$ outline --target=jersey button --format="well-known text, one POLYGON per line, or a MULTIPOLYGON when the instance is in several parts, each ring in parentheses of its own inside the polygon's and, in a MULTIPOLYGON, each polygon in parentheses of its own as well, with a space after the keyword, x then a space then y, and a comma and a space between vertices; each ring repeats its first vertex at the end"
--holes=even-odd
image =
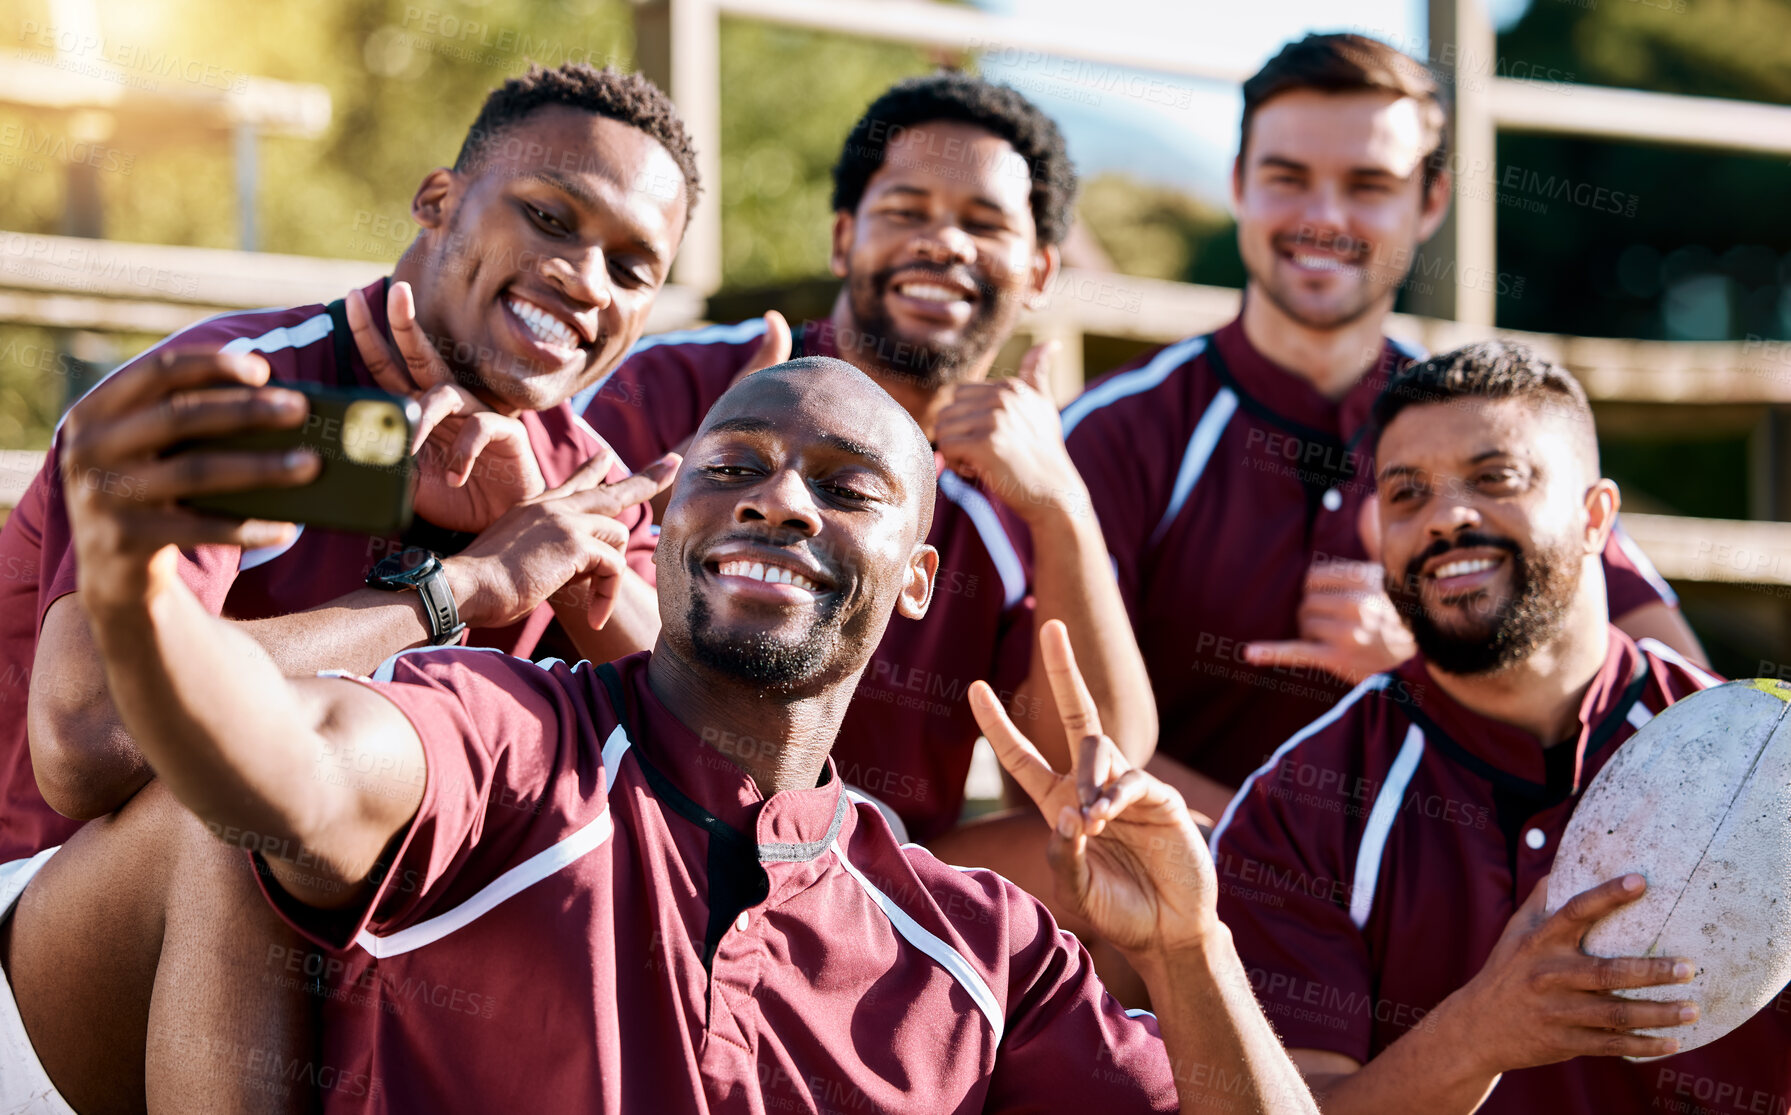
POLYGON ((1532 827, 1525 834, 1525 843, 1531 850, 1539 850, 1543 848, 1547 839, 1545 834, 1541 829, 1532 827))
POLYGON ((735 928, 742 932, 746 931, 750 923, 749 913, 743 910, 738 916, 735 922, 735 928))
POLYGON ((1331 488, 1326 490, 1322 497, 1322 504, 1325 510, 1335 512, 1341 508, 1343 500, 1340 490, 1336 488, 1331 488))

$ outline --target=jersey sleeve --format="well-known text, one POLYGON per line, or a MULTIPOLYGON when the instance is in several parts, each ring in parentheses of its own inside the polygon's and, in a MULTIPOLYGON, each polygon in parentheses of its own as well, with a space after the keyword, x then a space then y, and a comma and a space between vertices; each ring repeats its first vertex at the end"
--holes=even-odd
POLYGON ((1167 1112, 1180 1110, 1171 1067, 1153 1015, 1143 1011, 1127 1011, 1101 984, 1088 953, 1071 933, 1059 929, 1042 904, 999 876, 987 873, 1002 889, 1009 920, 1009 940, 1025 943, 1012 959, 1006 1024, 984 1108, 993 1111, 1167 1112))
POLYGON ((1367 1063, 1371 1050, 1376 980, 1367 940, 1351 919, 1347 881, 1353 876, 1338 814, 1297 805, 1295 764, 1312 762, 1293 751, 1255 777, 1235 801, 1213 838, 1212 851, 1219 882, 1218 914, 1230 930, 1260 1005, 1287 1048, 1331 1051, 1367 1063))
POLYGON ((764 324, 753 334, 750 322, 649 339, 638 346, 592 395, 582 415, 631 469, 638 469, 685 444, 709 410, 755 353, 764 324))
POLYGON ((1672 607, 1678 607, 1677 595, 1638 545, 1624 530, 1620 516, 1607 541, 1602 557, 1606 585, 1609 617, 1615 621, 1646 605, 1662 603, 1672 607))
POLYGON ((1140 566, 1148 550, 1151 536, 1168 502, 1168 484, 1178 465, 1180 451, 1161 424, 1173 415, 1157 414, 1158 421, 1144 421, 1139 406, 1150 406, 1153 395, 1109 396, 1110 386, 1140 371, 1162 355, 1158 351, 1106 377, 1065 408, 1062 415, 1066 448, 1089 493, 1113 566, 1122 596, 1134 621, 1138 617, 1140 566))
POLYGON ((579 713, 564 683, 565 667, 544 668, 499 652, 462 648, 428 648, 397 654, 371 679, 353 679, 374 689, 398 708, 416 730, 424 756, 423 770, 367 772, 351 750, 335 750, 321 760, 318 777, 333 779, 412 779, 422 783, 422 798, 414 818, 396 840, 394 850, 373 875, 368 893, 346 910, 319 910, 294 902, 258 872, 276 909, 298 930, 327 948, 346 948, 363 930, 383 937, 456 906, 515 864, 516 848, 554 837, 529 831, 555 812, 530 806, 552 797, 557 755, 575 753, 579 713))

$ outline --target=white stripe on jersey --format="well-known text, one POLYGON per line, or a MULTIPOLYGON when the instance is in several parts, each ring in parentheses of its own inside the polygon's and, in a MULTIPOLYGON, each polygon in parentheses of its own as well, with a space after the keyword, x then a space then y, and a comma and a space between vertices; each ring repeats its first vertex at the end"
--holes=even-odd
POLYGON ((900 936, 937 962, 966 990, 977 1007, 983 1012, 993 1029, 996 1045, 1000 1043, 1004 1030, 1004 1017, 999 1003, 986 983, 964 956, 917 922, 904 910, 871 882, 849 859, 836 838, 833 851, 848 874, 861 886, 889 920, 900 936))
POLYGON ((1652 637, 1639 640, 1638 647, 1679 666, 1690 674, 1700 683, 1701 687, 1707 688, 1724 684, 1723 680, 1688 660, 1677 651, 1652 637))
POLYGON ((1626 718, 1633 727, 1639 730, 1653 719, 1654 713, 1647 709, 1643 701, 1637 700, 1631 706, 1626 718))
POLYGON ((1243 800, 1256 779, 1270 770, 1292 749, 1336 721, 1366 693, 1383 689, 1392 681, 1391 675, 1382 673, 1372 676, 1361 683, 1328 711, 1289 738, 1255 771, 1247 777, 1225 809, 1209 840, 1210 851, 1216 858, 1220 838, 1232 819, 1239 802, 1243 800))
POLYGON ((730 344, 747 342, 763 335, 767 328, 764 318, 760 317, 728 325, 713 325, 699 328, 673 331, 642 338, 636 342, 613 368, 596 382, 572 396, 569 402, 575 413, 582 414, 610 377, 630 359, 642 351, 667 344, 730 344))
POLYGON ((1357 929, 1364 928, 1371 910, 1386 843, 1399 813, 1405 793, 1424 751, 1425 739, 1420 728, 1414 723, 1409 729, 1400 751, 1395 759, 1371 809, 1359 848, 1351 890, 1350 916, 1357 929))
POLYGON ((1182 340, 1166 347, 1140 368, 1115 375, 1085 392, 1063 409, 1061 419, 1063 435, 1067 438, 1077 424, 1091 412, 1128 396, 1152 389, 1164 382, 1171 373, 1203 352, 1207 342, 1206 334, 1182 340))
POLYGON ((1201 476, 1225 428, 1238 408, 1238 396, 1228 387, 1222 387, 1209 404, 1195 428, 1187 445, 1165 513, 1150 537, 1148 545, 1157 543, 1180 512, 1201 476))
POLYGON ((1619 548, 1649 584, 1669 605, 1678 606, 1679 600, 1676 593, 1640 547, 1624 530, 1619 516, 1613 530, 1613 536, 1617 541, 1619 548))
POLYGON ((983 493, 950 469, 945 469, 938 476, 939 489, 970 517, 1003 582, 1005 607, 1012 607, 1025 598, 1026 576, 1024 566, 999 517, 983 493))
POLYGON ((376 958, 385 958, 408 952, 432 943, 464 927, 516 894, 560 871, 601 846, 614 832, 613 816, 607 806, 597 817, 564 839, 506 871, 463 903, 442 915, 428 919, 382 938, 363 929, 354 942, 376 958))
POLYGON ((273 353, 292 348, 304 348, 330 335, 333 329, 332 319, 327 311, 316 315, 296 325, 280 327, 253 338, 239 337, 225 344, 220 351, 233 354, 250 352, 273 353))

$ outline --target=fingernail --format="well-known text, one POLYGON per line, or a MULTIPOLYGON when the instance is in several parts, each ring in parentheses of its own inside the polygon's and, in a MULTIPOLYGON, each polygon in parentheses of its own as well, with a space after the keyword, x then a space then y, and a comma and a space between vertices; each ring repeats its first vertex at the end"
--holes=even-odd
POLYGON ((294 470, 301 468, 313 458, 311 451, 301 448, 296 448, 288 451, 282 456, 282 464, 285 469, 294 470))
POLYGON ((1698 1008, 1694 1005, 1689 1005, 1682 1006, 1679 1012, 1679 1018, 1681 1022, 1688 1023, 1696 1021, 1699 1013, 1698 1008))
POLYGON ((1692 965, 1682 961, 1675 964, 1673 970, 1673 974, 1676 979, 1683 980, 1689 979, 1693 973, 1692 965))
POLYGON ((1067 808, 1060 813, 1057 827, 1059 834, 1067 838, 1073 838, 1076 833, 1076 822, 1074 813, 1067 808))
POLYGON ((1622 887, 1625 891, 1632 892, 1638 892, 1643 888, 1645 881, 1643 877, 1639 874, 1630 874, 1623 877, 1622 882, 1622 887))

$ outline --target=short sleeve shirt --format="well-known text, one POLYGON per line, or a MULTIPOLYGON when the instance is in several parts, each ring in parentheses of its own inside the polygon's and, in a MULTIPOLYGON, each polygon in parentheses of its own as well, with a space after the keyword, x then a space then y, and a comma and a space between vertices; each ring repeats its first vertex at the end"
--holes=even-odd
MULTIPOLYGON (((1000 499, 936 461, 938 497, 927 542, 940 552, 940 565, 929 613, 919 621, 894 616, 854 695, 834 756, 846 781, 877 796, 901 817, 914 839, 927 840, 955 826, 963 807, 965 781, 979 730, 966 700, 969 683, 984 679, 1010 704, 1031 667, 1034 610, 1031 583, 1032 538, 1024 523, 1000 499)), ((612 376, 580 398, 588 421, 630 467, 641 467, 687 440, 758 349, 764 330, 762 318, 658 336, 642 340, 612 376)), ((796 355, 839 355, 829 323, 808 321, 798 332, 796 355)))
POLYGON ((656 699, 644 653, 605 667, 533 664, 501 654, 454 648, 403 653, 369 683, 407 715, 424 745, 423 800, 375 891, 345 919, 271 896, 288 919, 325 946, 349 946, 319 966, 325 1003, 321 1062, 333 1068, 326 1109, 404 1112, 452 1110, 678 1112, 1043 1110, 1174 1111, 1173 1079, 1152 1018, 1131 1015, 1101 989, 1086 954, 1034 900, 989 871, 953 869, 896 840, 878 812, 846 790, 830 761, 816 786, 762 797, 749 777, 656 699))
MULTIPOLYGON (((1606 663, 1583 698, 1577 735, 1546 750, 1529 734, 1466 710, 1434 683, 1420 658, 1369 680, 1281 747, 1272 760, 1248 779, 1213 836, 1221 918, 1230 926, 1262 1007, 1288 1047, 1335 1051, 1364 1064, 1423 1021, 1440 1002, 1479 972, 1511 917, 1549 870, 1582 791, 1638 728, 1676 700, 1718 681, 1662 645, 1646 638, 1638 647, 1613 626, 1606 663)), ((1651 1064, 1590 1057, 1505 1074, 1482 1110, 1489 1115, 1713 1110, 1782 1111, 1791 1099, 1791 995, 1783 994, 1748 1023, 1714 1043, 1651 1064), (1734 1106, 1697 1107, 1719 1083, 1734 1106)))
MULTIPOLYGON (((0 665, 9 691, 16 681, 19 700, 0 700, 0 862, 29 855, 67 839, 81 823, 57 815, 41 798, 30 763, 24 700, 42 618, 53 602, 76 589, 77 574, 54 445, 28 492, 0 532, 0 566, 30 573, 0 582, 0 665)), ((290 545, 247 551, 225 546, 207 546, 181 554, 180 575, 209 611, 234 620, 262 619, 307 610, 360 588, 376 562, 408 544, 406 540, 305 527, 290 545)), ((270 363, 272 381, 372 387, 376 384, 350 341, 348 369, 340 368, 334 323, 327 307, 319 304, 221 315, 176 333, 126 364, 129 368, 165 350, 193 349, 259 353, 270 363)), ((561 483, 604 445, 567 402, 549 410, 521 416, 548 487, 561 483)), ((471 630, 467 642, 527 656, 553 627, 552 606, 546 605, 504 630, 471 630)), ((630 530, 628 561, 637 572, 650 572, 654 543, 650 511, 644 503, 623 515, 630 530)), ((386 334, 384 279, 364 289, 376 328, 386 334)), ((628 475, 618 464, 609 475, 612 482, 628 475)))
MULTIPOLYGON (((1062 412, 1066 445, 1090 492, 1158 702, 1161 752, 1234 787, 1284 739, 1333 705, 1349 687, 1321 670, 1250 665, 1242 649, 1252 641, 1296 638, 1306 572, 1316 559, 1366 560, 1358 526, 1363 503, 1374 494, 1366 433, 1373 403, 1391 374, 1417 355, 1386 339, 1372 368, 1339 400, 1328 399, 1303 378, 1271 362, 1248 343, 1240 319, 1213 333, 1168 345, 1098 381, 1062 412)), ((1673 599, 1638 547, 1619 534, 1607 548, 1604 565, 1612 615, 1620 617, 1642 603, 1673 599)))

